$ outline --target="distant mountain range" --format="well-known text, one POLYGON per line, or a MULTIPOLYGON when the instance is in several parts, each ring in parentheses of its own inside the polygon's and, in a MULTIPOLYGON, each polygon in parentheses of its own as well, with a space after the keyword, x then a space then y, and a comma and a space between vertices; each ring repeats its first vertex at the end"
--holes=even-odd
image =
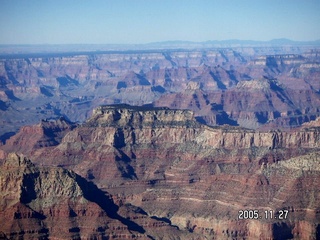
POLYGON ((265 45, 269 45, 273 46, 278 45, 309 45, 320 46, 320 38, 319 40, 311 41, 296 41, 284 38, 280 38, 278 39, 274 39, 267 41, 245 40, 234 39, 224 40, 211 40, 202 42, 182 41, 171 41, 155 42, 147 44, 145 45, 160 46, 170 46, 174 45, 175 46, 180 45, 184 46, 185 45, 189 45, 210 46, 226 46, 230 47, 242 45, 244 46, 247 45, 251 46, 254 45, 260 45, 258 46, 265 45))
POLYGON ((143 44, 22 44, 18 45, 12 44, 0 44, 0 56, 14 54, 37 53, 54 53, 77 52, 121 51, 149 50, 162 49, 187 49, 210 48, 230 47, 265 46, 269 47, 280 46, 320 46, 320 40, 310 41, 295 41, 284 38, 280 38, 267 41, 245 40, 234 39, 224 40, 211 40, 202 42, 184 41, 176 40, 178 41, 168 41, 154 42, 143 44))

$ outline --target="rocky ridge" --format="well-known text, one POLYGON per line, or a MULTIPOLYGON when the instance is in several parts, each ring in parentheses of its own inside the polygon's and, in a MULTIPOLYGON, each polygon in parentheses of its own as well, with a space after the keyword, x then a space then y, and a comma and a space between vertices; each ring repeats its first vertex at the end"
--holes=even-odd
POLYGON ((64 239, 68 238, 123 239, 152 239, 157 236, 166 239, 171 235, 164 236, 162 231, 166 231, 174 233, 178 236, 181 234, 175 228, 166 222, 149 217, 145 212, 138 208, 131 205, 125 205, 119 206, 114 203, 110 194, 100 190, 93 184, 71 171, 57 167, 37 167, 24 157, 13 154, 9 154, 0 167, 1 179, 0 183, 1 195, 0 210, 2 223, 0 230, 4 238, 47 238, 64 239), (126 214, 123 218, 119 213, 126 214))
MULTIPOLYGON (((130 204, 139 207, 149 215, 159 219, 165 219, 180 229, 177 233, 169 230, 173 235, 187 233, 195 238, 253 238, 273 239, 294 238, 298 239, 315 238, 319 235, 319 197, 319 172, 316 166, 319 165, 319 145, 320 131, 318 127, 312 126, 283 131, 278 130, 268 131, 256 131, 232 126, 212 127, 198 123, 193 117, 193 113, 187 110, 172 110, 165 108, 135 107, 121 106, 103 106, 96 109, 91 118, 84 123, 65 133, 58 145, 35 149, 30 156, 36 164, 50 166, 63 166, 92 181, 100 188, 110 193, 114 202, 130 204), (279 217, 279 210, 288 210, 288 217, 284 219, 269 219, 261 215, 261 219, 238 219, 239 210, 258 209, 262 215, 266 211, 273 211, 274 215, 279 217)), ((6 157, 6 152, 14 150, 15 146, 10 144, 22 137, 18 134, 10 139, 2 148, 2 155, 6 157)))
POLYGON ((125 103, 133 105, 154 104, 154 106, 176 108, 182 107, 194 111, 196 115, 209 125, 231 124, 254 129, 264 126, 283 128, 298 126, 319 116, 319 50, 313 49, 309 51, 305 48, 279 48, 249 47, 245 48, 235 48, 188 50, 121 51, 116 53, 72 53, 35 56, 31 55, 10 57, 0 59, 0 134, 2 143, 22 126, 37 123, 40 119, 64 117, 76 122, 82 122, 89 117, 94 108, 101 105, 125 103))

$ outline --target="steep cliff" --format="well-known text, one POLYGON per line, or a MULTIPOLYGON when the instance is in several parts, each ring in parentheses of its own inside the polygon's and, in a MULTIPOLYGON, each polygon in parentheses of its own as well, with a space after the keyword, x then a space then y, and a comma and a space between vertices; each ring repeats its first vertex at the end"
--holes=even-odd
POLYGON ((65 117, 75 122, 82 122, 90 116, 92 109, 100 105, 125 103, 133 105, 140 105, 154 103, 155 106, 175 108, 182 107, 194 111, 196 115, 209 125, 233 124, 255 129, 264 125, 286 128, 300 125, 319 116, 319 50, 315 49, 301 54, 292 54, 293 48, 284 48, 277 54, 278 48, 235 48, 192 50, 168 50, 108 52, 102 53, 73 53, 40 55, 8 56, 0 59, 0 141, 5 141, 22 126, 38 123, 40 119, 65 117))
MULTIPOLYGON (((165 239, 172 233, 178 236, 181 234, 177 229, 166 222, 149 217, 144 211, 131 205, 125 205, 119 206, 114 203, 110 194, 103 192, 92 183, 87 181, 83 178, 71 171, 65 169, 54 167, 46 168, 34 166, 30 161, 23 157, 15 154, 9 154, 0 167, 1 178, 0 185, 1 192, 0 213, 0 219, 2 223, 0 227, 0 231, 3 238, 23 238, 31 239, 36 238, 73 239, 77 238, 96 239, 150 239, 162 237, 165 239), (166 237, 162 231, 166 231, 169 233, 166 237), (124 217, 118 214, 124 214, 124 217)), ((188 235, 187 231, 184 235, 188 235)))
POLYGON ((61 140, 67 132, 71 131, 76 125, 61 117, 60 119, 54 120, 42 120, 39 124, 31 126, 25 126, 21 128, 18 134, 8 140, 7 144, 5 148, 8 151, 12 150, 13 151, 18 151, 26 153, 30 153, 34 150, 44 147, 54 146, 59 144, 61 140))
POLYGON ((165 108, 135 107, 121 106, 103 106, 96 109, 90 119, 65 134, 58 145, 36 149, 32 155, 34 162, 41 165, 54 166, 58 165, 71 169, 80 175, 96 183, 98 187, 111 193, 114 202, 129 203, 142 208, 149 216, 167 221, 179 227, 183 234, 187 232, 196 239, 198 236, 211 238, 284 239, 282 238, 313 239, 319 236, 319 194, 320 129, 316 126, 312 125, 286 131, 257 131, 236 127, 225 126, 221 127, 210 127, 195 121, 193 113, 188 110, 173 110, 165 108), (250 219, 239 214, 246 210, 259 210, 258 219, 250 219))

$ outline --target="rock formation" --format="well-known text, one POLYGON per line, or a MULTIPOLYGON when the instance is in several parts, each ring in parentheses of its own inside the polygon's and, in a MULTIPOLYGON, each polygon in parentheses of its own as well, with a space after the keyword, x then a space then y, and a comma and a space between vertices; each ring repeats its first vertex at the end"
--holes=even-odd
POLYGON ((94 108, 101 105, 125 103, 133 105, 140 105, 154 103, 154 106, 166 106, 172 108, 182 107, 194 111, 197 116, 209 125, 231 124, 254 129, 262 126, 284 128, 298 126, 319 116, 319 68, 319 50, 315 49, 308 51, 304 48, 277 48, 250 47, 246 48, 235 48, 192 50, 164 50, 109 52, 101 53, 71 53, 42 55, 4 56, 0 59, 0 135, 2 143, 17 131, 19 127, 36 123, 43 119, 58 118, 62 116, 75 122, 82 122, 89 117, 94 108))
POLYGON ((191 239, 318 239, 320 235, 320 126, 320 50, 315 46, 258 46, 197 49, 174 49, 37 54, 0 55, 0 238, 53 239, 191 239))
POLYGON ((3 238, 14 239, 20 238, 29 239, 37 238, 72 239, 78 238, 95 239, 150 239, 166 237, 165 232, 169 232, 178 236, 181 234, 177 229, 166 222, 159 219, 151 218, 142 210, 129 204, 119 206, 114 203, 110 194, 101 191, 91 182, 86 181, 85 179, 71 171, 57 167, 36 167, 28 160, 22 156, 14 154, 9 154, 0 167, 1 178, 0 185, 1 192, 0 213, 1 224, 0 229, 3 238))
MULTIPOLYGON (((314 239, 320 235, 319 194, 320 128, 314 124, 288 130, 253 130, 225 125, 221 127, 211 127, 200 123, 195 120, 193 112, 186 110, 174 110, 166 108, 136 107, 125 105, 99 106, 87 121, 63 133, 56 144, 48 144, 41 147, 35 142, 42 141, 40 136, 31 146, 32 150, 20 147, 17 152, 24 153, 41 168, 50 169, 59 166, 70 170, 92 182, 100 189, 108 192, 105 196, 111 198, 114 204, 129 206, 135 206, 128 209, 120 208, 117 214, 124 216, 132 209, 141 209, 146 215, 145 225, 138 221, 133 221, 140 226, 151 236, 159 236, 155 229, 153 234, 145 226, 152 225, 149 218, 160 221, 155 226, 166 224, 165 232, 174 238, 182 237, 189 239, 235 238, 258 239, 314 239), (248 214, 255 210, 259 212, 257 219, 248 214), (241 218, 241 212, 249 211, 241 218)), ((16 142, 23 143, 23 130, 9 139, 2 149, 1 155, 6 158, 8 152, 14 151, 16 142)), ((33 198, 25 202, 34 210, 32 203, 33 198)), ((42 198, 39 190, 35 197, 42 198)), ((60 130, 52 125, 53 132, 60 130)), ((42 136, 42 132, 33 131, 42 136)), ((80 237, 82 233, 80 224, 80 237)))

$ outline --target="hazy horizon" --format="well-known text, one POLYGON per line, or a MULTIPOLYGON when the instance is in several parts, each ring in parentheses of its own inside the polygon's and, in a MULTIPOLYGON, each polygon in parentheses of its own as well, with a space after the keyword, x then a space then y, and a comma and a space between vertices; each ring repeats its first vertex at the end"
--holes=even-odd
POLYGON ((313 41, 320 40, 320 1, 312 0, 303 1, 293 0, 275 1, 277 0, 261 1, 250 0, 238 1, 234 0, 228 1, 217 0, 213 1, 206 0, 194 1, 171 1, 167 0, 159 1, 150 1, 136 0, 102 1, 98 0, 92 1, 41 1, 5 0, 1 2, 0 15, 0 29, 1 35, 0 44, 16 44, 21 45, 40 44, 145 44, 158 42, 175 41, 206 42, 206 41, 239 40, 266 41, 285 38, 294 41, 313 41))
POLYGON ((204 41, 199 41, 177 40, 170 40, 158 41, 142 43, 0 43, 0 46, 7 46, 5 45, 12 46, 39 46, 44 45, 42 46, 51 45, 58 45, 56 46, 63 45, 97 45, 143 45, 164 44, 204 44, 209 43, 207 44, 213 43, 222 44, 230 42, 232 44, 237 42, 241 42, 243 43, 247 42, 260 43, 270 43, 275 42, 279 40, 280 41, 296 43, 305 43, 320 42, 320 37, 319 39, 311 40, 306 40, 298 41, 290 39, 284 38, 277 38, 275 39, 264 40, 246 39, 224 39, 220 40, 212 39, 204 41))

